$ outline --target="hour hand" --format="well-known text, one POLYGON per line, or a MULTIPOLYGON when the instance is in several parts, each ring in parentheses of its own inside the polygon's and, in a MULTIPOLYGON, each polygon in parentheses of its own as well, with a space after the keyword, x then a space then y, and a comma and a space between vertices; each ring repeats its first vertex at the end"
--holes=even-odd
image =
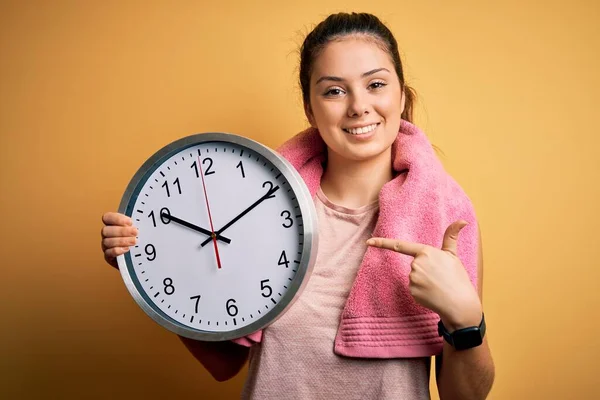
MULTIPOLYGON (((212 238, 213 234, 210 230, 205 229, 193 224, 176 217, 165 212, 161 213, 161 218, 169 220, 191 229, 199 232, 209 236, 212 238)), ((231 240, 223 236, 217 234, 215 238, 229 244, 231 240)))

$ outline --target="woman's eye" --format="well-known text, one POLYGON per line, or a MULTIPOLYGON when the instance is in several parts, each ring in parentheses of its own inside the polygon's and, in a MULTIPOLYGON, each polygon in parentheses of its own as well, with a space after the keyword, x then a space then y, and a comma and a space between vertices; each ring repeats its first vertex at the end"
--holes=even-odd
POLYGON ((325 93, 325 96, 338 96, 342 94, 343 92, 341 89, 337 88, 333 88, 329 90, 325 93))
POLYGON ((378 89, 386 86, 387 84, 383 82, 374 82, 369 86, 374 89, 378 89))

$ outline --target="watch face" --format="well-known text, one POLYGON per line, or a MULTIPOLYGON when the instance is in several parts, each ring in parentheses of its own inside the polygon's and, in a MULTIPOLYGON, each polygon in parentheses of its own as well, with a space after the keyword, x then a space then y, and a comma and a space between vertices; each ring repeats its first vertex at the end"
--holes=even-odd
POLYGON ((225 340, 246 335, 269 324, 289 306, 308 278, 315 256, 314 215, 312 200, 297 173, 276 154, 258 143, 231 134, 201 134, 175 142, 158 152, 136 174, 123 199, 121 212, 132 217, 139 232, 137 245, 118 260, 126 284, 139 305, 155 320, 163 326, 181 335, 202 340, 225 340))
POLYGON ((468 328, 455 332, 453 336, 454 346, 457 350, 467 349, 481 345, 483 340, 479 328, 475 327, 471 328, 468 328))

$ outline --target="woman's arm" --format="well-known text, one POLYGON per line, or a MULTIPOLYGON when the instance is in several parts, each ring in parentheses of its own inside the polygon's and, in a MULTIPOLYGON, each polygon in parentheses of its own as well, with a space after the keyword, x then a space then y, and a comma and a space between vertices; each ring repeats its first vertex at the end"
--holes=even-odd
MULTIPOLYGON (((368 245, 394 251, 414 258, 411 264, 411 271, 409 275, 409 291, 417 303, 437 313, 450 333, 457 329, 479 325, 482 317, 482 286, 483 270, 481 236, 479 232, 478 267, 478 292, 474 287, 463 264, 458 257, 458 239, 460 232, 469 222, 463 220, 458 220, 449 225, 445 232, 441 249, 419 243, 413 243, 397 239, 371 238, 366 241, 368 245)), ((481 345, 470 349, 457 351, 444 341, 443 354, 436 358, 436 374, 439 394, 442 400, 476 400, 485 399, 491 388, 494 378, 494 367, 486 337, 481 345)))
MULTIPOLYGON (((465 350, 457 351, 445 341, 442 355, 436 357, 436 374, 438 391, 441 400, 451 400, 455 399, 466 400, 478 400, 486 398, 493 384, 495 373, 494 365, 486 337, 484 337, 483 343, 479 346, 465 350)), ((480 301, 482 302, 483 260, 483 254, 480 233, 479 240, 478 275, 478 292, 480 301)), ((476 320, 464 321, 464 326, 455 326, 456 330, 462 327, 479 325, 481 316, 476 320)))
POLYGON ((206 342, 194 340, 179 336, 180 339, 186 347, 194 356, 209 372, 217 381, 222 382, 230 379, 237 375, 247 361, 249 354, 249 348, 229 341, 223 342, 206 342))

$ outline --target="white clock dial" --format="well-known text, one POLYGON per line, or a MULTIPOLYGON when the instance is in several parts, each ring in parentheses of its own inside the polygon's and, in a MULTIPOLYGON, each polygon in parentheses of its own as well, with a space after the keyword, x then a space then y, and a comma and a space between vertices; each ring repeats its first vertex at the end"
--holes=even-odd
POLYGON ((296 173, 274 153, 246 139, 226 134, 195 135, 197 143, 189 139, 164 149, 147 162, 132 181, 122 204, 124 213, 131 216, 139 230, 138 243, 129 253, 119 258, 119 264, 128 287, 138 302, 158 323, 184 336, 210 340, 223 340, 248 334, 277 318, 290 304, 308 278, 314 257, 316 238, 313 234, 314 212, 296 173))

